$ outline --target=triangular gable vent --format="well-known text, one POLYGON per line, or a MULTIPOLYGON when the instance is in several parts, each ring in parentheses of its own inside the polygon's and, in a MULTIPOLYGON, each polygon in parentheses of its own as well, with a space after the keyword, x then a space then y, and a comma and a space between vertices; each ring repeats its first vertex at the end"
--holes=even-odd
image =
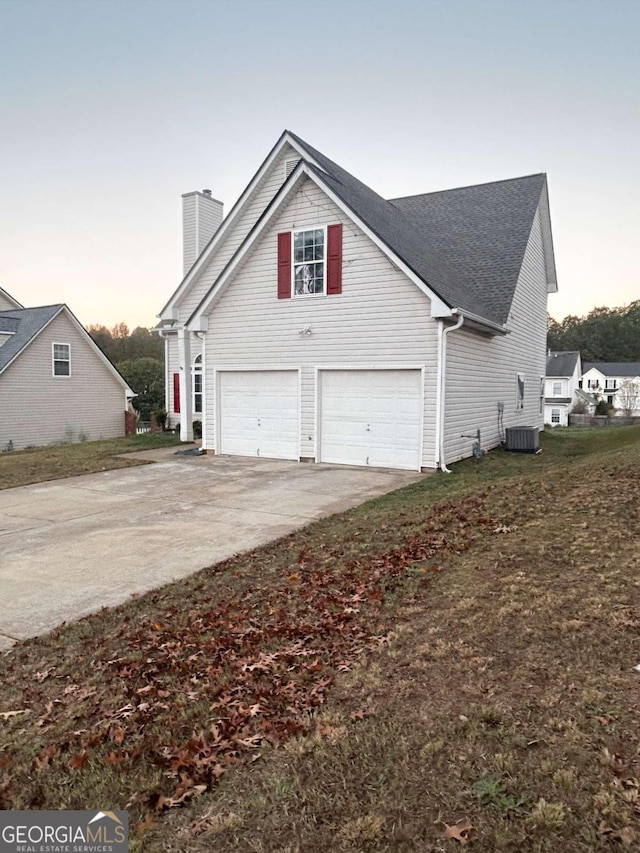
POLYGON ((295 159, 289 159, 285 160, 284 164, 285 170, 285 181, 293 171, 297 165, 300 161, 300 157, 295 159))

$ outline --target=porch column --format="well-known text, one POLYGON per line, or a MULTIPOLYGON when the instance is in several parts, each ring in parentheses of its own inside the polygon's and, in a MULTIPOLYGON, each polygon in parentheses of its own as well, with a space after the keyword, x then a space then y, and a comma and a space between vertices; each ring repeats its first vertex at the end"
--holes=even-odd
POLYGON ((179 328, 178 334, 179 368, 180 402, 180 441, 193 441, 193 406, 191 360, 191 332, 183 328, 179 328))

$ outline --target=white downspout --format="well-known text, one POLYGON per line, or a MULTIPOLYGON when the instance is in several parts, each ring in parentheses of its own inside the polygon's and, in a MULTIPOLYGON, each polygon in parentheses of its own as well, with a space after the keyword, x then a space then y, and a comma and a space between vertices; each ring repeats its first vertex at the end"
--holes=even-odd
POLYGON ((451 313, 458 316, 456 324, 445 329, 442 319, 438 322, 439 372, 437 384, 437 403, 436 408, 438 421, 436 428, 438 455, 438 466, 440 471, 444 473, 452 473, 446 466, 444 450, 445 440, 445 412, 446 390, 446 361, 447 343, 446 336, 451 332, 458 330, 463 324, 464 318, 457 308, 451 313))

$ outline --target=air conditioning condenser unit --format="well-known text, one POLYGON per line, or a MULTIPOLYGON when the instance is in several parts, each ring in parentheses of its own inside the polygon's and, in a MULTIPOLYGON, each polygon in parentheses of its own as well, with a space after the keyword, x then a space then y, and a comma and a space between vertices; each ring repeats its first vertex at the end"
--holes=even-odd
POLYGON ((521 427, 511 427, 506 429, 506 440, 505 449, 514 452, 520 452, 535 453, 539 452, 539 431, 537 427, 523 426, 521 427))

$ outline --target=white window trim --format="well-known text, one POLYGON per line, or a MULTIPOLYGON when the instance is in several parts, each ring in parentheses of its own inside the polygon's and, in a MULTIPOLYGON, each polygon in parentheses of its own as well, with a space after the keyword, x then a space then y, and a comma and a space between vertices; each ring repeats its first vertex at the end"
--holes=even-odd
POLYGON ((69 378, 71 375, 71 348, 70 343, 64 342, 52 342, 52 347, 51 351, 52 355, 52 376, 55 378, 69 378), (56 361, 61 362, 67 361, 69 368, 68 374, 57 374, 55 371, 55 367, 56 361), (68 359, 55 358, 55 346, 62 346, 67 347, 68 353, 68 359))
POLYGON ((195 356, 191 365, 192 379, 192 413, 202 416, 204 409, 204 385, 203 362, 202 354, 200 354, 195 356), (196 375, 200 375, 200 391, 196 393, 196 388, 195 379, 196 375), (199 412, 196 407, 196 395, 199 394, 201 406, 199 412))
POLYGON ((563 384, 562 380, 554 380, 552 387, 552 396, 556 396, 560 397, 562 396, 563 384), (556 387, 558 389, 556 392, 556 387))
MULTIPOLYGON (((327 295, 327 225, 319 225, 317 226, 307 226, 291 230, 291 294, 292 298, 298 299, 321 298, 327 295), (296 266, 295 257, 295 235, 311 231, 317 231, 322 229, 323 233, 324 256, 323 261, 323 289, 321 293, 308 293, 296 294, 295 289, 295 270, 296 266)), ((320 262, 310 262, 314 264, 320 262)))
POLYGON ((561 422, 561 410, 557 408, 552 408, 551 411, 551 423, 559 425, 561 422), (554 420, 554 416, 556 416, 557 414, 557 420, 554 420))

